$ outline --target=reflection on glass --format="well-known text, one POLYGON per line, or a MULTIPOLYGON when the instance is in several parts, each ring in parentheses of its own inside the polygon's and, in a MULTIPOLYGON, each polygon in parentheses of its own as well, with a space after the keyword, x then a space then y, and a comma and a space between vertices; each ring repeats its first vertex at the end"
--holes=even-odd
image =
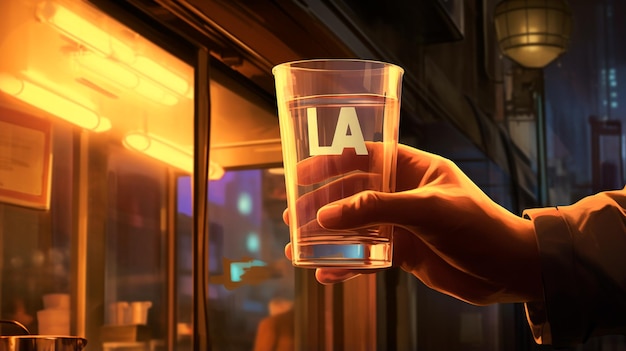
MULTIPOLYGON (((174 335, 181 351, 189 331, 190 306, 181 298, 168 299, 168 240, 173 237, 180 243, 181 257, 192 258, 190 216, 176 215, 173 204, 178 191, 185 190, 175 180, 182 175, 189 177, 193 170, 194 120, 194 67, 83 0, 25 0, 0 2, 0 52, 4 53, 0 59, 0 125, 5 126, 20 115, 50 126, 51 187, 43 189, 50 194, 50 207, 44 209, 15 201, 0 201, 0 318, 20 321, 36 334, 40 329, 39 311, 48 310, 43 298, 52 294, 69 295, 69 315, 71 328, 62 333, 87 337, 90 350, 162 349, 171 324, 168 301, 177 301, 174 335), (161 145, 174 145, 187 162, 182 166, 124 146, 124 136, 134 132, 157 137, 161 145)), ((2 180, 5 175, 25 174, 23 184, 37 184, 39 165, 17 155, 42 153, 35 143, 18 139, 18 132, 9 138, 5 133, 0 148, 0 191, 4 190, 2 180)), ((187 296, 190 283, 183 273, 178 280, 180 294, 187 296)))
POLYGON ((160 161, 187 173, 193 173, 193 150, 185 150, 180 147, 157 136, 146 133, 134 132, 129 132, 124 138, 123 143, 127 148, 138 151, 152 158, 160 161))
POLYGON ((114 56, 123 60, 132 60, 134 55, 132 48, 127 44, 114 37, 105 29, 101 28, 95 23, 90 22, 89 18, 81 15, 53 1, 43 1, 38 4, 36 13, 38 18, 45 23, 49 24, 54 28, 70 38, 81 44, 91 48, 100 54, 106 56, 114 56))
POLYGON ((294 269, 284 255, 284 246, 289 240, 288 229, 281 217, 286 204, 283 174, 274 174, 261 168, 249 170, 227 171, 220 180, 209 182, 209 272, 209 319, 220 323, 211 323, 211 340, 215 349, 251 350, 263 343, 274 339, 278 325, 287 322, 286 336, 281 337, 282 342, 293 342, 293 327, 294 269))
POLYGON ((13 96, 31 105, 68 121, 82 128, 100 132, 110 129, 110 121, 100 116, 93 110, 77 102, 28 80, 20 79, 14 76, 4 73, 0 73, 0 91, 13 96))

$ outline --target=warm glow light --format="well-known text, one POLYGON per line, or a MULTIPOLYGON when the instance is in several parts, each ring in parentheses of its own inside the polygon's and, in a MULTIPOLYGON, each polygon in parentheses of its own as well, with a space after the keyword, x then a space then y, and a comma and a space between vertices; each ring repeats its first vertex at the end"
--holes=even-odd
POLYGON ((171 106, 179 102, 175 95, 166 92, 169 90, 182 96, 188 96, 191 89, 190 84, 182 77, 172 72, 151 59, 144 56, 137 56, 132 48, 92 23, 64 7, 53 2, 47 1, 39 5, 37 15, 42 21, 49 24, 66 36, 100 54, 103 58, 102 65, 97 68, 93 64, 96 59, 85 57, 80 58, 82 64, 98 70, 104 73, 102 75, 116 81, 124 86, 133 88, 140 94, 150 99, 171 106), (105 58, 113 58, 117 61, 104 62, 105 58))
MULTIPOLYGON (((165 163, 187 173, 193 173, 194 162, 193 157, 193 151, 181 147, 159 137, 148 133, 140 132, 130 132, 125 137, 123 143, 126 147, 132 150, 138 151, 152 158, 165 163)), ((209 180, 217 180, 223 177, 225 171, 217 162, 209 161, 209 172, 208 176, 209 180)))
POLYGON ((178 98, 160 86, 144 78, 139 76, 125 66, 108 58, 99 56, 89 52, 81 52, 74 55, 75 61, 81 66, 100 77, 119 85, 125 88, 134 90, 141 95, 151 100, 165 105, 172 106, 178 104, 178 98))
POLYGON ((189 84, 186 80, 145 56, 137 56, 135 60, 131 65, 132 68, 156 81, 160 84, 185 97, 189 89, 189 84))
POLYGON ((76 62, 81 66, 101 77, 120 85, 125 88, 131 89, 137 86, 139 82, 139 79, 137 75, 128 69, 118 63, 104 57, 96 55, 88 51, 84 51, 74 55, 75 62, 76 62))
POLYGON ((571 12, 566 0, 504 0, 497 4, 494 13, 495 27, 499 45, 502 53, 523 66, 531 68, 543 68, 566 51, 569 40, 571 29, 571 12))
POLYGON ((101 117, 94 111, 81 104, 42 87, 30 81, 21 79, 6 73, 0 73, 0 90, 38 108, 76 125, 83 128, 99 132, 107 130, 111 128, 111 124, 109 120, 101 117))
POLYGON ((113 56, 122 61, 129 62, 133 60, 135 55, 134 50, 99 27, 64 7, 58 4, 48 1, 40 4, 37 10, 37 15, 40 20, 49 24, 65 35, 78 42, 87 46, 97 52, 105 56, 113 56))
POLYGON ((156 136, 150 134, 138 132, 131 132, 124 137, 124 144, 127 148, 141 152, 155 159, 188 173, 193 173, 193 153, 188 152, 182 148, 170 142, 156 136))
POLYGON ((98 133, 110 130, 112 126, 110 119, 109 119, 105 117, 100 117, 100 122, 98 126, 96 128, 92 129, 93 131, 98 133))
POLYGON ((209 163, 209 172, 208 176, 209 180, 217 180, 221 179, 224 175, 225 171, 222 166, 215 162, 210 160, 209 163))
POLYGON ((178 99, 173 95, 164 90, 161 86, 151 82, 145 79, 140 79, 138 85, 133 89, 138 93, 148 98, 161 103, 165 105, 172 106, 178 104, 178 99))
POLYGON ((267 170, 268 172, 269 173, 273 175, 279 175, 284 176, 285 172, 284 173, 284 168, 280 167, 281 168, 271 168, 267 170))

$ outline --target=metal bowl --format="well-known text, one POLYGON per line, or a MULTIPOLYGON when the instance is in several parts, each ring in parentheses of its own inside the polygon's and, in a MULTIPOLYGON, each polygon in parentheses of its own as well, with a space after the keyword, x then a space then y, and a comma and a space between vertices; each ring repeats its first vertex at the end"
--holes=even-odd
POLYGON ((80 337, 68 336, 42 335, 21 335, 19 336, 0 336, 0 351, 82 351, 87 343, 86 339, 80 337))

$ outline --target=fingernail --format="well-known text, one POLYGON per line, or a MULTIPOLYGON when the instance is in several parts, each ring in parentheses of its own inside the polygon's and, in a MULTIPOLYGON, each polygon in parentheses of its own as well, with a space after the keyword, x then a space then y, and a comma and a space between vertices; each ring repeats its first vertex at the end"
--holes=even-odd
POLYGON ((359 273, 352 271, 346 270, 324 269, 317 269, 315 275, 317 280, 322 284, 327 285, 339 283, 347 281, 360 275, 359 273))
POLYGON ((334 226, 340 222, 342 215, 342 206, 334 204, 336 205, 328 205, 323 207, 318 210, 317 217, 318 221, 322 226, 326 227, 330 227, 334 226))

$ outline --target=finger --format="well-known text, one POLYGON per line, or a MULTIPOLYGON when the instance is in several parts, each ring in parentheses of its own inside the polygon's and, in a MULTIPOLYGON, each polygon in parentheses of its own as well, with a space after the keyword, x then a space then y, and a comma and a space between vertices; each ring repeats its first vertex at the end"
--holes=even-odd
MULTIPOLYGON (((443 185, 435 189, 417 189, 403 193, 362 192, 346 199, 339 200, 321 208, 318 212, 317 221, 322 227, 332 231, 337 230, 344 231, 383 225, 391 225, 408 228, 429 245, 431 249, 436 251, 452 263, 458 264, 451 259, 466 259, 470 254, 469 249, 479 256, 487 250, 483 245, 477 246, 471 244, 477 240, 485 239, 483 233, 475 230, 480 225, 470 223, 477 221, 487 223, 490 219, 476 211, 472 212, 473 204, 465 203, 466 197, 455 195, 459 192, 453 188, 447 189, 443 185)), ((486 264, 479 260, 471 263, 472 268, 486 264)))
MULTIPOLYGON (((405 226, 430 227, 434 223, 439 227, 454 226, 454 221, 449 220, 450 206, 455 204, 450 199, 442 200, 442 196, 432 196, 431 191, 422 189, 416 189, 408 192, 388 193, 372 191, 364 191, 344 199, 338 200, 320 208, 317 213, 317 219, 321 226, 328 229, 337 230, 360 228, 384 224, 394 224, 405 226)), ((435 191, 445 191, 445 187, 440 187, 435 191)))
MULTIPOLYGON (((404 231, 401 231, 394 235, 394 260, 393 265, 398 266, 407 271, 413 270, 423 266, 428 257, 432 257, 433 254, 427 246, 412 233, 404 231)), ((323 284, 333 284, 343 282, 364 274, 373 274, 387 269, 388 268, 372 269, 349 269, 327 268, 318 268, 316 271, 316 279, 323 284)))
POLYGON ((315 219, 319 208, 329 203, 344 197, 350 196, 365 190, 377 190, 381 188, 380 179, 380 175, 367 173, 357 173, 355 174, 350 174, 303 195, 296 202, 296 210, 299 216, 299 222, 308 221, 315 219))
POLYGON ((356 271, 352 270, 343 269, 321 268, 317 268, 315 274, 316 280, 322 284, 327 285, 339 283, 349 280, 361 275, 361 272, 356 271))
MULTIPOLYGON (((358 173, 360 174, 351 174, 328 184, 304 195, 296 201, 296 206, 298 213, 311 213, 316 214, 318 209, 324 205, 344 197, 352 195, 365 190, 375 190, 380 188, 380 174, 358 173)), ((285 223, 289 226, 289 210, 288 208, 283 211, 282 217, 285 223)), ((302 219, 309 221, 315 217, 302 219)))
POLYGON ((290 242, 286 244, 284 250, 286 258, 290 260, 291 262, 292 258, 292 245, 290 242))
MULTIPOLYGON (((297 180, 300 185, 309 185, 318 183, 330 177, 348 173, 355 170, 368 171, 371 162, 378 162, 382 168, 384 144, 380 142, 367 142, 368 155, 356 155, 353 149, 345 149, 342 155, 320 155, 308 158, 298 163, 297 168, 297 180), (321 168, 326 172, 320 172, 321 168)), ((415 188, 423 178, 428 178, 433 176, 432 172, 437 173, 438 168, 450 162, 441 156, 400 144, 398 144, 397 157, 397 164, 398 170, 410 170, 398 176, 397 191, 403 191, 415 188)))
MULTIPOLYGON (((353 149, 345 149, 342 155, 318 155, 301 161, 297 166, 297 182, 302 185, 309 185, 318 183, 328 178, 356 170, 368 171, 374 169, 382 170, 384 159, 383 155, 385 144, 378 142, 367 142, 368 155, 356 155, 353 149)), ((441 169, 445 169, 453 164, 448 160, 435 154, 413 148, 398 143, 397 156, 397 169, 405 171, 396 174, 396 191, 403 191, 415 188, 419 185, 422 185, 441 175, 441 169)))
MULTIPOLYGON (((361 274, 361 272, 353 270, 343 269, 321 268, 317 268, 315 275, 317 280, 321 283, 326 285, 331 284, 339 283, 353 278, 361 274)), ((292 244, 288 243, 285 247, 284 252, 287 259, 292 260, 292 244)))

